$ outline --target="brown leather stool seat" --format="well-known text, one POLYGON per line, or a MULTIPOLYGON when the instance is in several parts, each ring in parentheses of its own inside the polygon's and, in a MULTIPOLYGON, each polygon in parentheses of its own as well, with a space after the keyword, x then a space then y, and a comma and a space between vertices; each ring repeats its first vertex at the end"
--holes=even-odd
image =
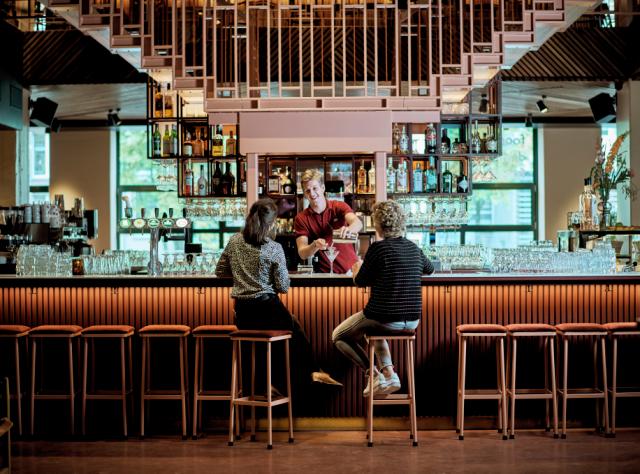
POLYGON ((606 352, 605 339, 608 333, 603 325, 595 323, 563 323, 555 326, 557 335, 562 343, 563 363, 562 384, 558 391, 562 401, 562 438, 565 439, 567 435, 566 430, 567 400, 572 399, 596 399, 596 430, 604 429, 605 436, 609 434, 609 421, 607 375, 606 352), (587 388, 568 388, 569 358, 569 341, 577 337, 591 337, 593 341, 593 360, 594 386, 587 388), (598 359, 598 345, 600 345, 600 353, 602 376, 602 386, 599 388, 598 359), (600 423, 600 410, 599 403, 603 399, 604 421, 604 428, 600 423))
MULTIPOLYGON (((602 325, 608 331, 612 344, 612 380, 611 387, 609 391, 612 401, 611 423, 610 436, 615 437, 616 420, 617 416, 617 398, 640 398, 640 386, 630 387, 618 387, 618 343, 620 338, 636 338, 640 337, 640 328, 637 322, 613 322, 602 325)), ((634 342, 637 342, 637 338, 634 342)))
POLYGON ((139 330, 138 333, 142 340, 141 393, 140 426, 141 438, 145 437, 145 413, 147 400, 181 400, 182 429, 182 438, 187 439, 187 374, 188 358, 187 337, 191 331, 190 327, 185 325, 147 325, 139 330), (175 390, 151 390, 151 346, 150 342, 151 338, 177 339, 179 343, 179 365, 180 387, 175 390))
POLYGON ((456 431, 460 440, 464 440, 464 406, 466 400, 498 400, 498 432, 503 434, 502 439, 507 440, 507 410, 505 368, 505 358, 504 345, 507 334, 507 328, 502 325, 489 323, 487 324, 466 324, 458 325, 456 329, 458 340, 458 380, 457 403, 457 422, 456 431), (467 344, 469 338, 496 338, 497 376, 497 389, 466 389, 466 362, 467 344))
POLYGON ((83 350, 82 397, 82 434, 86 434, 86 410, 87 400, 120 400, 122 405, 123 433, 124 438, 128 437, 127 402, 128 398, 132 402, 132 397, 127 396, 133 393, 132 372, 132 337, 135 331, 133 326, 125 325, 93 325, 82 330, 83 350), (113 390, 97 392, 94 387, 98 375, 95 369, 95 344, 96 340, 113 340, 118 341, 120 350, 120 390, 113 390), (87 383, 89 379, 88 370, 88 362, 89 354, 91 354, 92 367, 90 373, 92 389, 87 392, 87 383))
MULTIPOLYGON (((31 415, 30 420, 30 433, 32 436, 34 432, 35 414, 35 401, 40 399, 45 400, 69 400, 70 404, 70 429, 71 435, 75 435, 75 399, 76 395, 75 384, 75 372, 77 365, 74 361, 73 341, 79 341, 79 336, 81 335, 82 327, 77 325, 42 325, 31 329, 29 333, 29 337, 31 341, 31 377, 30 400, 31 415), (44 343, 48 340, 53 340, 60 339, 66 340, 68 354, 67 365, 69 380, 68 393, 64 394, 47 393, 43 388, 42 393, 36 390, 37 342, 44 343)), ((76 351, 76 358, 79 354, 79 344, 77 344, 76 351)))
POLYGON ((13 368, 14 370, 15 381, 13 384, 15 387, 15 393, 10 395, 11 398, 16 400, 16 407, 18 434, 21 437, 23 433, 22 414, 22 400, 23 396, 22 387, 22 366, 20 360, 20 341, 25 340, 24 349, 26 352, 26 337, 29 333, 30 327, 23 325, 0 325, 0 340, 10 341, 14 347, 14 359, 15 364, 13 368))
POLYGON ((283 330, 241 330, 230 333, 230 337, 233 342, 232 365, 232 372, 229 431, 229 446, 233 446, 235 438, 234 427, 236 406, 251 406, 251 440, 255 441, 255 407, 266 407, 268 420, 268 441, 267 448, 271 450, 273 446, 272 433, 272 407, 284 404, 288 404, 289 434, 289 444, 294 442, 291 391, 289 342, 292 336, 291 331, 283 330), (285 345, 285 366, 287 390, 286 396, 272 394, 272 343, 284 341, 285 345), (266 396, 255 396, 255 343, 265 343, 267 350, 267 359, 266 396), (239 380, 242 376, 237 374, 242 371, 240 356, 242 342, 251 342, 251 394, 243 397, 239 392, 239 380))
MULTIPOLYGON (((195 340, 195 358, 193 408, 192 431, 192 438, 197 440, 198 432, 198 428, 202 426, 201 417, 201 401, 231 401, 231 390, 204 390, 205 358, 204 356, 205 340, 216 340, 216 342, 231 341, 230 334, 238 330, 235 325, 202 325, 193 329, 192 335, 195 340)), ((239 421, 237 417, 236 422, 238 430, 239 428, 239 421)))
POLYGON ((400 350, 404 352, 406 363, 407 393, 397 393, 379 396, 374 396, 372 392, 368 398, 367 407, 368 446, 373 447, 373 407, 376 405, 409 405, 410 433, 410 438, 414 447, 418 445, 417 422, 415 387, 415 344, 416 334, 414 330, 387 331, 380 331, 376 330, 367 332, 368 341, 369 363, 369 388, 374 386, 374 362, 375 342, 385 340, 398 341, 400 344, 400 350))
POLYGON ((555 355, 554 349, 556 334, 556 328, 552 325, 540 323, 524 324, 520 323, 505 326, 508 332, 508 351, 507 362, 509 366, 507 371, 508 381, 507 395, 510 402, 510 439, 515 438, 515 405, 517 399, 540 399, 545 400, 546 416, 546 431, 550 431, 549 401, 552 401, 553 414, 554 438, 558 438, 558 413, 557 409, 555 355), (544 342, 544 388, 522 389, 516 389, 516 374, 518 338, 542 338, 544 342))

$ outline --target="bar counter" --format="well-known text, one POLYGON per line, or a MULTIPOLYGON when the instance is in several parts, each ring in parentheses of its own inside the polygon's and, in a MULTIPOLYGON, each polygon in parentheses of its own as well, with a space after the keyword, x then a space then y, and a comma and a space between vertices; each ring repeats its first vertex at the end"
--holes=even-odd
MULTIPOLYGON (((416 373, 419 416, 454 416, 457 369, 456 325, 467 323, 545 323, 635 321, 640 307, 640 272, 610 275, 447 273, 424 277, 422 282, 423 314, 417 337, 416 373)), ((58 277, 28 277, 4 276, 0 279, 0 320, 4 324, 18 323, 33 326, 41 324, 129 324, 139 328, 147 324, 186 324, 193 328, 202 324, 228 324, 233 322, 233 303, 229 296, 232 281, 208 276, 178 277, 114 276, 58 277)), ((363 379, 334 348, 331 342, 332 329, 348 316, 362 309, 369 295, 364 289, 355 287, 349 276, 307 275, 291 275, 292 289, 281 298, 285 304, 301 321, 322 367, 344 382, 345 388, 324 395, 325 400, 311 404, 304 414, 331 417, 364 416, 363 379)), ((487 413, 496 413, 492 406, 487 413)))

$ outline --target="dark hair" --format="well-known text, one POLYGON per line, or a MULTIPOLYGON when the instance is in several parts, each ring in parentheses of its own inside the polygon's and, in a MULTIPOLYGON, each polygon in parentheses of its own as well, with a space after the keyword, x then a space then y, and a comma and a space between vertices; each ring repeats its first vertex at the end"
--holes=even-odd
POLYGON ((242 232, 245 242, 255 246, 259 246, 267 242, 268 238, 273 238, 273 224, 277 216, 277 209, 274 200, 267 198, 257 200, 252 206, 246 219, 245 227, 242 232))

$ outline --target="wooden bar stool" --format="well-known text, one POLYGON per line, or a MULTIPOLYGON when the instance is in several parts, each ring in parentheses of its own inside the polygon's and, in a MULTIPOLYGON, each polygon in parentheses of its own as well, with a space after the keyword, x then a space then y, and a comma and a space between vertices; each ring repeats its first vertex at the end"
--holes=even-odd
MULTIPOLYGON (((127 397, 133 392, 132 373, 132 350, 131 343, 134 327, 126 325, 94 325, 82 330, 83 348, 83 355, 82 394, 82 434, 85 435, 86 429, 86 408, 87 400, 120 400, 122 405, 123 433, 125 439, 128 435, 127 410, 127 397), (120 351, 120 390, 99 391, 91 390, 87 393, 88 369, 88 356, 90 351, 93 360, 95 353, 94 342, 98 340, 114 340, 119 341, 120 351), (92 342, 89 348, 89 341, 92 342)), ((96 381, 97 375, 92 365, 91 381, 96 381)))
POLYGON ((498 432, 503 434, 502 439, 507 441, 507 422, 504 343, 507 335, 506 327, 496 324, 465 324, 457 326, 456 330, 459 341, 458 376, 457 432, 460 440, 464 440, 464 408, 465 400, 498 400, 498 432), (468 338, 496 338, 496 347, 497 389, 475 389, 471 390, 466 388, 466 364, 467 344, 468 338))
MULTIPOLYGON (((192 438, 197 440, 198 429, 201 425, 200 415, 201 417, 200 402, 213 400, 224 401, 230 401, 232 396, 231 390, 204 390, 204 386, 203 382, 205 370, 204 343, 207 340, 226 340, 230 341, 230 334, 238 330, 235 325, 201 325, 192 330, 192 334, 195 340, 195 357, 193 414, 192 433, 192 438)), ((236 423, 238 426, 238 419, 236 423)))
POLYGON ((75 376, 74 369, 73 341, 79 341, 79 336, 81 335, 82 327, 75 325, 43 325, 33 328, 28 335, 31 342, 31 376, 30 399, 31 416, 30 421, 30 435, 34 434, 35 404, 35 400, 69 400, 70 404, 70 428, 72 437, 75 433, 75 399, 76 393, 74 380, 75 376), (45 393, 36 392, 36 381, 37 341, 43 343, 47 341, 58 340, 66 340, 68 351, 68 367, 69 385, 68 392, 63 394, 45 393))
POLYGON ((611 395, 612 404, 610 436, 615 437, 616 420, 617 412, 617 398, 636 398, 640 397, 640 387, 629 387, 619 388, 617 384, 618 352, 618 339, 622 337, 640 337, 640 329, 638 323, 632 322, 617 322, 613 323, 608 323, 603 325, 608 332, 612 342, 612 385, 609 391, 611 395))
POLYGON ((272 407, 288 403, 289 435, 289 443, 294 443, 290 371, 289 342, 291 338, 291 331, 281 330, 240 330, 230 334, 233 344, 231 393, 229 429, 229 447, 234 445, 234 415, 236 406, 250 406, 252 418, 251 425, 251 440, 255 442, 255 407, 266 407, 268 418, 268 441, 267 448, 271 450, 273 446, 272 437, 272 407), (285 361, 287 392, 286 396, 272 394, 272 342, 285 341, 285 361), (252 353, 251 360, 251 396, 239 396, 238 380, 242 372, 239 360, 242 342, 251 342, 252 353), (266 368, 267 372, 266 383, 266 396, 255 396, 255 343, 266 343, 267 355, 266 368))
POLYGON ((138 331, 142 341, 141 388, 140 429, 142 439, 145 435, 145 413, 147 400, 181 400, 182 430, 182 438, 187 439, 187 365, 188 361, 187 352, 187 338, 191 331, 190 326, 180 325, 147 325, 138 331), (151 390, 151 356, 150 340, 154 338, 171 339, 177 339, 179 343, 179 365, 180 387, 174 390, 151 390))
POLYGON ((407 393, 398 393, 368 397, 367 417, 368 435, 368 447, 373 447, 373 407, 376 405, 409 405, 410 431, 410 437, 413 441, 413 447, 418 446, 416 405, 415 388, 415 366, 414 362, 415 340, 415 331, 411 330, 397 331, 385 333, 368 334, 369 346, 369 388, 374 386, 374 347, 376 341, 393 340, 400 342, 400 350, 403 351, 406 358, 407 393))
POLYGON ((14 349, 14 355, 15 393, 10 395, 11 398, 16 400, 16 411, 17 417, 18 435, 22 436, 23 431, 22 418, 22 399, 23 395, 21 382, 22 370, 20 359, 20 346, 19 341, 25 340, 25 351, 27 347, 26 338, 30 330, 29 326, 19 325, 0 325, 0 340, 13 343, 14 349))
POLYGON ((511 439, 515 438, 515 404, 517 399, 545 399, 546 411, 546 430, 550 431, 549 414, 549 400, 553 406, 553 416, 554 438, 558 438, 558 419, 556 389, 556 377, 554 348, 556 333, 554 326, 546 324, 512 324, 506 326, 508 333, 508 348, 510 368, 507 372, 510 376, 507 391, 510 403, 510 425, 511 429, 510 434, 511 439), (545 386, 541 389, 516 389, 517 342, 522 338, 544 338, 544 362, 545 386), (549 379, 551 387, 549 389, 549 379))
POLYGON ((572 399, 596 399, 596 429, 600 429, 600 410, 598 404, 598 400, 604 400, 604 419, 605 423, 604 430, 605 434, 609 433, 608 393, 607 384, 607 372, 605 339, 608 333, 604 326, 594 323, 565 323, 556 325, 556 331, 562 342, 563 360, 562 386, 558 389, 559 395, 562 399, 562 439, 566 439, 566 428, 567 400, 572 399), (593 338, 593 356, 594 386, 590 388, 568 388, 569 341, 578 337, 586 337, 593 338), (598 387, 598 342, 601 346, 600 355, 602 366, 602 388, 598 387))

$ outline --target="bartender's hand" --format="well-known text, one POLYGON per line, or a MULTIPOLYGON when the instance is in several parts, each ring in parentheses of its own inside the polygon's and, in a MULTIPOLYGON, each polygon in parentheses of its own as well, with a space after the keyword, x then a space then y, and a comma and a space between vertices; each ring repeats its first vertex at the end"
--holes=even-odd
POLYGON ((319 238, 320 239, 316 239, 313 243, 314 249, 314 253, 318 251, 319 250, 325 250, 327 247, 327 243, 325 239, 319 238))
POLYGON ((348 226, 344 226, 340 228, 339 231, 340 238, 351 238, 353 234, 353 233, 348 226))

